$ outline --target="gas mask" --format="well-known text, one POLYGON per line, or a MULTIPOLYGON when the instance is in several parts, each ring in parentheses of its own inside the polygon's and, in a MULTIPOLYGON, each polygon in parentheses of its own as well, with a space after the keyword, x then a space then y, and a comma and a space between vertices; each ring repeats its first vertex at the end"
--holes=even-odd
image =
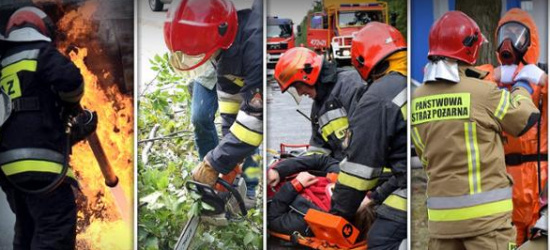
POLYGON ((509 22, 502 25, 499 29, 497 33, 498 43, 499 45, 497 50, 499 59, 503 65, 508 65, 519 64, 522 58, 530 44, 530 36, 529 29, 524 25, 518 22, 509 22))

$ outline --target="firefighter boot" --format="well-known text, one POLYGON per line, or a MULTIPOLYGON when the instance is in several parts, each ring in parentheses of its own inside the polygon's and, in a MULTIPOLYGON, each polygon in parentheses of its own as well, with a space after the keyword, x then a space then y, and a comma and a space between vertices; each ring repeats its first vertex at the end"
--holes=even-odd
POLYGON ((207 185, 211 187, 215 185, 218 178, 219 173, 212 167, 206 159, 204 159, 200 164, 200 165, 193 170, 192 174, 192 178, 193 180, 207 185))

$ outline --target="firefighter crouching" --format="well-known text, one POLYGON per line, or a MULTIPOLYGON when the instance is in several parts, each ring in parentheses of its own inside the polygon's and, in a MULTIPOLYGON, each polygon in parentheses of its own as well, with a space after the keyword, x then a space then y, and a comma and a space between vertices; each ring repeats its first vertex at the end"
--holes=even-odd
POLYGON ((75 111, 84 92, 83 79, 78 69, 72 62, 57 51, 53 44, 55 31, 52 20, 41 10, 34 7, 23 7, 13 13, 8 22, 3 40, 4 52, 0 60, 1 72, 0 83, 2 90, 10 99, 11 106, 6 109, 10 115, 0 129, 0 184, 6 195, 11 208, 16 216, 14 249, 75 249, 77 211, 73 189, 77 184, 75 176, 68 167, 68 155, 72 145, 94 131, 97 123, 97 117, 80 114, 77 119, 81 124, 76 124, 75 131, 69 138, 66 128, 68 114, 75 111))
POLYGON ((476 63, 479 47, 486 41, 478 26, 470 17, 459 11, 452 11, 446 13, 434 23, 430 31, 429 42, 428 64, 425 69, 424 84, 417 89, 413 95, 411 118, 412 129, 411 134, 417 152, 425 168, 429 180, 427 190, 428 227, 430 238, 429 249, 507 249, 512 246, 514 232, 511 222, 512 200, 512 182, 506 171, 501 131, 506 131, 509 135, 518 136, 529 130, 538 120, 540 114, 530 98, 531 85, 522 81, 515 82, 511 92, 505 89, 499 89, 495 84, 481 80, 487 74, 470 66, 476 63))

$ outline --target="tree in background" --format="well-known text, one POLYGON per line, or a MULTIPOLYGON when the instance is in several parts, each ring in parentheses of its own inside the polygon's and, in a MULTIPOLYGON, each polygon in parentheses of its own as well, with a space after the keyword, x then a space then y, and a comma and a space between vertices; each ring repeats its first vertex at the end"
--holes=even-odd
POLYGON ((488 0, 484 1, 474 0, 456 0, 455 9, 463 12, 476 21, 489 43, 481 47, 479 56, 477 62, 478 65, 485 64, 497 65, 497 61, 495 52, 498 45, 495 39, 495 34, 501 12, 502 5, 500 0, 488 0))

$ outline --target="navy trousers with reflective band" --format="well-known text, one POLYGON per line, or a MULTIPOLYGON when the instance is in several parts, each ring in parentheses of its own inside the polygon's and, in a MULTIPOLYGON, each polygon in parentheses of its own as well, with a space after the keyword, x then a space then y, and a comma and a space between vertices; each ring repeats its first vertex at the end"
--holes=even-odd
MULTIPOLYGON (((9 184, 0 182, 2 188, 6 194, 11 210, 16 214, 15 234, 13 246, 15 250, 40 249, 75 249, 76 237, 76 232, 77 210, 73 189, 70 184, 64 183, 51 193, 42 195, 33 195, 22 193, 9 185, 9 184)), ((48 185, 46 184, 37 185, 38 187, 48 185)))

